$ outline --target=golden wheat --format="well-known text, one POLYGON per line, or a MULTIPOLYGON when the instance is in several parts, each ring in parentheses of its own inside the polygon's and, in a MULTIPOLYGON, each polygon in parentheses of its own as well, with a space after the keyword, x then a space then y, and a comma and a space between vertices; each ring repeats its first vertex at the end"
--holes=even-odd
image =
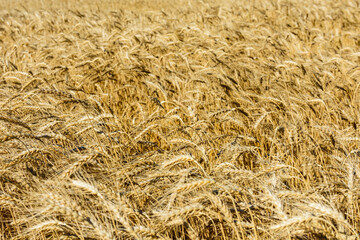
POLYGON ((294 239, 360 239, 359 177, 360 173, 360 36, 360 4, 354 0, 331 1, 291 0, 227 1, 223 0, 195 1, 136 0, 66 1, 41 0, 17 1, 0 0, 0 167, 0 239, 294 239))

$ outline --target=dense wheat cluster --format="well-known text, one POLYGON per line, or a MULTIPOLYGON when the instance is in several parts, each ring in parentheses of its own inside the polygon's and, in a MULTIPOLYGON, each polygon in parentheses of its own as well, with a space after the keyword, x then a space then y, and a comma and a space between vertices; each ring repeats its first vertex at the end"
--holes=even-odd
POLYGON ((0 239, 309 239, 359 239, 360 230, 360 8, 357 1, 302 1, 298 0, 270 1, 126 1, 33 1, 13 2, 2 0, 0 18, 0 239))

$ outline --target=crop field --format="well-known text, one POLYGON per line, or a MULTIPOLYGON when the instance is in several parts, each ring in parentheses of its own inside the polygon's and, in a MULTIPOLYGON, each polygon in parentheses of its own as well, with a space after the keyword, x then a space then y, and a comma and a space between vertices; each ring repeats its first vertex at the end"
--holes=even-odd
POLYGON ((0 240, 77 239, 230 239, 330 239, 351 240, 360 239, 360 8, 359 1, 265 0, 254 1, 196 0, 192 1, 140 0, 109 1, 72 0, 64 1, 46 0, 0 1, 0 240))

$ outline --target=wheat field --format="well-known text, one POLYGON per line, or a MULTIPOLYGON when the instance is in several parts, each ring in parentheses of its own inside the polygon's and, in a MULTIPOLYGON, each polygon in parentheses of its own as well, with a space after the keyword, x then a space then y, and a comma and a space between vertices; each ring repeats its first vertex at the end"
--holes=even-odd
POLYGON ((110 1, 71 0, 65 1, 46 0, 12 1, 0 0, 0 162, 0 239, 107 239, 329 239, 352 240, 360 238, 360 6, 358 1, 264 0, 254 1, 196 0, 192 1, 138 0, 110 1))

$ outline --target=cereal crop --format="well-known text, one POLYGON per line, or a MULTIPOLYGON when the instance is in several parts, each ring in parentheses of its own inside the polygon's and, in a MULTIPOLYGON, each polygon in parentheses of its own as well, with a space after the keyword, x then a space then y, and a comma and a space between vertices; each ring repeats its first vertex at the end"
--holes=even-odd
POLYGON ((0 239, 24 240, 29 239, 200 239, 330 239, 353 240, 360 237, 360 3, 354 0, 280 0, 238 1, 212 0, 176 1, 154 0, 95 1, 85 0, 44 0, 12 1, 0 0, 0 160, 0 239))

